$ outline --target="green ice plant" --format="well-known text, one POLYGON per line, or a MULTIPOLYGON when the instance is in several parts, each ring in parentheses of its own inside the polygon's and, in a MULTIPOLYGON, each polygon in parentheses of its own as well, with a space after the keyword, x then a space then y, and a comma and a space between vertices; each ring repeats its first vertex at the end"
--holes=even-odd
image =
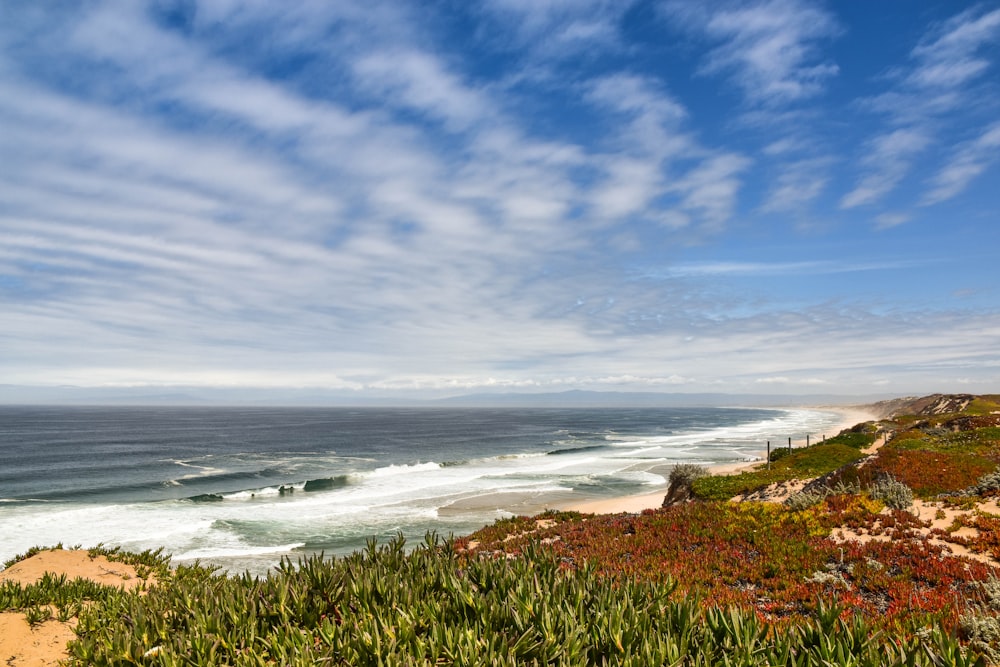
MULTIPOLYGON (((99 584, 88 579, 79 578, 70 580, 64 575, 54 575, 46 572, 36 583, 26 585, 13 581, 0 582, 0 611, 26 611, 42 607, 55 606, 57 619, 64 620, 77 614, 81 608, 83 602, 96 602, 106 600, 122 594, 121 590, 114 587, 99 584)), ((37 618, 40 612, 33 610, 30 615, 37 618)))
POLYGON ((48 606, 42 605, 33 605, 24 609, 24 615, 27 622, 32 626, 34 626, 44 622, 52 618, 52 611, 48 606))
POLYGON ((843 609, 819 603, 810 618, 780 630, 751 612, 735 608, 705 607, 697 599, 675 599, 674 581, 647 582, 627 577, 608 578, 585 562, 572 569, 545 547, 530 545, 515 559, 456 554, 453 543, 428 536, 423 545, 407 551, 400 536, 380 546, 372 540, 364 551, 330 561, 316 555, 294 564, 286 560, 267 578, 224 575, 199 566, 180 566, 146 594, 124 593, 100 601, 82 613, 69 663, 75 665, 598 665, 982 665, 980 658, 963 653, 956 639, 940 629, 898 640, 875 631, 862 619, 843 620, 843 609))

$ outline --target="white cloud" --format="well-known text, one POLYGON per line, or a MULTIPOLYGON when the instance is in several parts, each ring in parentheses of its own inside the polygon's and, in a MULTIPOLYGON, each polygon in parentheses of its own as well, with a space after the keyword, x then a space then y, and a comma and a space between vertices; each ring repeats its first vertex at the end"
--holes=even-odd
POLYGON ((907 124, 923 123, 971 103, 970 95, 976 83, 993 64, 988 59, 978 56, 979 52, 994 42, 1000 33, 1000 10, 984 13, 978 8, 972 8, 930 28, 910 53, 911 66, 894 70, 889 79, 897 82, 891 90, 864 101, 870 108, 890 115, 895 122, 907 124))
POLYGON ((908 76, 906 81, 917 87, 929 88, 938 87, 957 88, 965 86, 973 79, 983 74, 990 67, 990 61, 975 56, 981 47, 994 44, 1000 32, 1000 8, 983 14, 980 7, 975 7, 953 17, 925 36, 912 52, 912 56, 919 64, 908 76))
POLYGON ((780 166, 780 171, 762 206, 764 212, 802 212, 824 191, 829 179, 826 173, 829 166, 829 160, 814 158, 785 163, 780 166))
POLYGON ((663 192, 666 186, 665 179, 658 161, 624 156, 616 156, 605 161, 607 176, 592 195, 592 201, 595 211, 595 215, 611 224, 622 222, 627 216, 647 209, 651 200, 663 192))
POLYGON ((877 137, 869 142, 869 151, 863 161, 867 169, 853 190, 846 194, 840 201, 841 208, 847 209, 873 203, 890 191, 904 178, 909 171, 914 158, 929 145, 930 139, 921 131, 905 127, 877 137))
POLYGON ((925 205, 935 204, 955 197, 967 187, 971 181, 983 173, 997 160, 1000 153, 1000 121, 989 127, 976 139, 958 148, 949 160, 930 182, 931 190, 925 194, 921 202, 925 205))
MULTIPOLYGON (((5 317, 9 332, 42 329, 52 332, 43 342, 23 338, 15 353, 20 360, 36 359, 34 377, 55 381, 86 376, 73 357, 82 340, 89 349, 85 369, 102 369, 93 381, 131 383, 144 369, 165 382, 199 384, 199 374, 157 376, 147 350, 152 343, 163 347, 157 363, 204 367, 203 381, 211 382, 248 363, 282 365, 265 383, 293 383, 317 367, 329 369, 321 377, 346 377, 363 366, 368 374, 444 373, 560 354, 566 349, 597 351, 602 345, 576 323, 538 320, 565 287, 580 288, 579 276, 534 282, 530 272, 543 261, 558 272, 560 261, 550 249, 586 250, 585 226, 565 224, 571 201, 581 199, 569 171, 585 166, 604 179, 612 173, 601 155, 588 155, 576 146, 530 138, 501 113, 490 115, 461 100, 486 98, 429 54, 416 74, 447 83, 429 98, 402 99, 409 108, 436 109, 471 133, 456 152, 429 150, 423 129, 404 114, 350 110, 239 71, 195 47, 182 58, 157 57, 175 52, 175 38, 144 22, 135 32, 155 34, 150 53, 135 53, 127 41, 102 48, 100 57, 120 70, 105 83, 113 99, 130 88, 141 90, 146 100, 181 110, 187 121, 175 129, 161 117, 6 80, 1 112, 18 117, 20 131, 6 137, 11 155, 25 156, 18 171, 4 174, 0 188, 18 194, 21 211, 0 223, 14 241, 0 257, 0 273, 23 276, 28 265, 49 267, 33 280, 52 295, 39 303, 12 304, 5 317), (199 130, 205 121, 230 128, 207 141, 199 130), (92 165, 84 176, 74 165, 82 159, 92 165), (43 352, 59 340, 60 356, 43 352), (146 61, 158 61, 153 77, 146 61)), ((371 96, 399 97, 413 72, 406 70, 401 83, 367 89, 371 96)), ((642 116, 653 109, 628 110, 642 116)))
MULTIPOLYGON (((503 48, 514 48, 542 61, 567 59, 589 51, 621 48, 620 23, 622 17, 634 3, 634 0, 484 0, 481 4, 486 15, 496 20, 503 29, 497 32, 512 41, 508 44, 498 43, 503 48)), ((502 38, 487 34, 486 38, 498 42, 502 38)))
POLYGON ((628 121, 619 125, 617 131, 622 150, 634 156, 642 156, 658 163, 683 157, 703 157, 706 152, 681 126, 688 112, 654 80, 631 74, 622 73, 599 78, 591 82, 585 92, 585 98, 596 107, 610 111, 628 121))
POLYGON ((842 31, 832 14, 821 9, 796 0, 771 0, 749 4, 709 4, 678 2, 669 2, 664 5, 665 15, 682 26, 692 29, 721 44, 709 52, 701 71, 708 74, 731 72, 734 80, 749 101, 756 104, 783 104, 815 96, 823 91, 827 81, 839 73, 838 66, 817 54, 817 43, 836 37, 842 31))
POLYGON ((354 62, 354 74, 361 88, 373 91, 383 104, 405 106, 441 120, 456 130, 464 130, 489 115, 490 104, 474 90, 460 81, 435 58, 427 53, 411 50, 387 51, 368 54, 354 62))
POLYGON ((739 175, 751 164, 748 159, 736 153, 720 153, 702 145, 681 126, 688 112, 650 79, 628 74, 620 74, 597 79, 587 90, 587 101, 626 120, 618 126, 619 151, 600 159, 607 175, 593 191, 592 198, 596 217, 606 223, 618 223, 642 211, 645 217, 659 221, 664 227, 681 228, 696 221, 701 229, 717 232, 732 216, 741 182, 739 175), (669 200, 658 212, 653 202, 669 196, 669 200))
POLYGON ((650 81, 639 76, 628 74, 619 74, 601 78, 594 82, 587 96, 592 101, 612 109, 641 116, 648 116, 653 122, 661 124, 673 124, 683 119, 686 115, 686 111, 681 105, 661 91, 654 90, 650 81))
POLYGON ((765 155, 772 156, 779 156, 802 152, 812 147, 812 143, 808 140, 801 137, 786 137, 769 143, 762 151, 765 155))
POLYGON ((726 261, 691 263, 680 263, 672 267, 668 273, 677 276, 769 276, 792 275, 823 275, 899 269, 915 265, 914 263, 901 261, 875 261, 867 262, 847 261, 808 260, 792 262, 754 262, 726 261))
POLYGON ((886 229, 898 226, 910 221, 911 217, 909 214, 898 212, 891 213, 884 213, 876 216, 876 229, 886 229))
POLYGON ((828 384, 825 380, 817 378, 796 378, 784 376, 772 376, 770 377, 759 378, 753 381, 757 384, 808 385, 819 385, 828 384))
POLYGON ((751 162, 748 158, 737 154, 723 154, 706 159, 698 166, 671 184, 667 190, 678 193, 681 197, 681 208, 686 212, 699 215, 704 221, 704 227, 717 232, 732 215, 736 205, 736 200, 741 183, 738 176, 750 166, 751 162))
MULTIPOLYGON (((956 116, 970 116, 978 106, 991 99, 996 102, 995 91, 977 95, 978 83, 993 64, 978 54, 996 42, 1000 32, 1000 10, 986 11, 979 5, 960 13, 929 29, 910 53, 911 66, 893 71, 890 79, 896 81, 895 86, 881 95, 861 101, 870 109, 887 114, 893 127, 870 142, 871 153, 864 161, 867 171, 853 190, 842 198, 841 207, 846 208, 875 203, 895 188, 910 171, 917 156, 934 140, 943 141, 942 120, 947 119, 952 124, 974 125, 979 122, 974 115, 959 121, 956 116)), ((987 160, 971 145, 964 154, 957 154, 933 181, 933 190, 922 198, 922 204, 938 203, 955 195, 985 167, 987 160)))
POLYGON ((636 389, 683 385, 693 383, 695 379, 678 375, 660 376, 647 376, 626 374, 610 376, 570 376, 543 378, 520 378, 489 376, 449 376, 433 375, 400 377, 372 383, 364 388, 399 391, 404 390, 459 390, 464 391, 481 390, 560 390, 566 387, 605 388, 612 386, 636 390, 636 389))

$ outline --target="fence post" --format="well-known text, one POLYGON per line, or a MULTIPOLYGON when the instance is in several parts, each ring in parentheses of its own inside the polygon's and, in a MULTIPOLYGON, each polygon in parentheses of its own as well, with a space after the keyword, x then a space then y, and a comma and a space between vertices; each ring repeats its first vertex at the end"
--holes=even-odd
POLYGON ((769 471, 770 467, 770 453, 771 449, 770 444, 771 444, 769 440, 767 442, 767 468, 769 471))

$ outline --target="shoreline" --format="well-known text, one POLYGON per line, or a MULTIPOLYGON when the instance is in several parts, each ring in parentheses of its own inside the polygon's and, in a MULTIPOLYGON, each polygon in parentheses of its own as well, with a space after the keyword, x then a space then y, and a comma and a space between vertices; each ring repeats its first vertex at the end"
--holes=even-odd
MULTIPOLYGON (((660 489, 642 494, 637 494, 604 499, 569 502, 555 508, 564 511, 574 511, 589 514, 639 513, 648 509, 658 509, 661 505, 669 487, 664 486, 660 489)), ((830 429, 832 433, 820 435, 834 436, 860 423, 879 420, 879 416, 861 406, 840 407, 826 406, 811 406, 807 409, 840 414, 841 420, 830 429)), ((764 462, 765 452, 761 451, 759 461, 736 462, 706 466, 711 474, 716 475, 736 474, 754 468, 764 462)), ((802 447, 806 445, 806 439, 797 440, 792 438, 793 447, 802 447)), ((811 444, 816 444, 819 440, 811 440, 811 444)), ((790 410, 804 408, 781 408, 790 410)))
MULTIPOLYGON (((574 487, 572 483, 538 489, 485 488, 475 494, 476 488, 458 489, 451 496, 431 493, 432 498, 440 498, 440 504, 419 514, 402 500, 392 505, 402 508, 403 518, 390 524, 416 543, 429 530, 442 534, 467 534, 508 516, 532 516, 548 510, 573 510, 590 513, 640 512, 645 509, 660 507, 667 490, 667 478, 674 462, 667 451, 659 461, 635 463, 635 469, 652 474, 639 479, 646 484, 631 483, 625 488, 574 487)), ((50 514, 37 524, 26 522, 13 525, 31 538, 22 541, 10 540, 4 545, 9 557, 37 545, 64 543, 93 545, 101 542, 137 550, 162 547, 170 550, 177 562, 199 559, 235 573, 248 569, 258 574, 268 571, 283 555, 292 559, 318 551, 333 554, 346 554, 364 547, 363 537, 340 529, 340 523, 334 524, 329 536, 317 531, 307 533, 324 539, 311 544, 308 539, 287 539, 278 544, 251 541, 226 543, 209 553, 201 545, 190 545, 185 533, 177 539, 146 534, 174 524, 152 522, 150 531, 135 521, 128 504, 114 505, 112 527, 134 525, 136 532, 107 530, 102 522, 94 525, 98 532, 90 531, 90 521, 79 521, 79 517, 89 518, 91 512, 86 507, 47 505, 38 508, 74 519, 68 522, 54 521, 50 514)), ((706 450, 703 462, 715 458, 716 464, 709 467, 713 474, 736 473, 763 463, 763 438, 781 434, 813 432, 813 440, 818 442, 825 430, 828 437, 841 429, 872 417, 854 408, 813 405, 775 410, 814 413, 809 418, 787 420, 775 414, 765 420, 777 419, 772 426, 760 427, 751 421, 751 437, 740 440, 740 447, 730 453, 718 454, 706 450)), ((261 502, 261 513, 257 513, 252 501, 221 503, 171 503, 164 510, 162 504, 143 505, 143 518, 174 520, 188 515, 201 520, 247 516, 275 522, 289 516, 298 505, 290 502, 310 498, 302 493, 290 499, 261 502)), ((564 459, 531 459, 523 467, 563 463, 564 459)), ((711 435, 726 449, 725 428, 711 435)), ((381 531, 387 537, 387 528, 376 526, 365 531, 364 536, 381 531)), ((44 516, 32 506, 27 506, 26 517, 44 516)), ((4 505, 14 519, 20 508, 4 505)), ((307 511, 320 505, 318 501, 306 504, 307 511)), ((346 515, 349 522, 364 513, 346 515)))

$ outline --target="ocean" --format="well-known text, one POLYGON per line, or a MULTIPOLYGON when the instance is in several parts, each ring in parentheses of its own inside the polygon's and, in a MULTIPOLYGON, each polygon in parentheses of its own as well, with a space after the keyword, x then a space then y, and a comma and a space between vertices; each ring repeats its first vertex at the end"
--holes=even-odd
POLYGON ((589 409, 369 408, 0 407, 0 562, 37 545, 93 546, 98 543, 133 550, 163 547, 176 563, 196 560, 236 572, 265 573, 284 557, 293 559, 311 553, 344 554, 362 547, 371 536, 382 540, 399 532, 417 542, 428 532, 462 535, 511 514, 529 514, 575 502, 651 492, 665 487, 670 468, 678 462, 713 464, 750 460, 760 456, 768 439, 777 444, 811 435, 816 440, 840 422, 840 414, 819 410, 782 410, 737 408, 589 409))

